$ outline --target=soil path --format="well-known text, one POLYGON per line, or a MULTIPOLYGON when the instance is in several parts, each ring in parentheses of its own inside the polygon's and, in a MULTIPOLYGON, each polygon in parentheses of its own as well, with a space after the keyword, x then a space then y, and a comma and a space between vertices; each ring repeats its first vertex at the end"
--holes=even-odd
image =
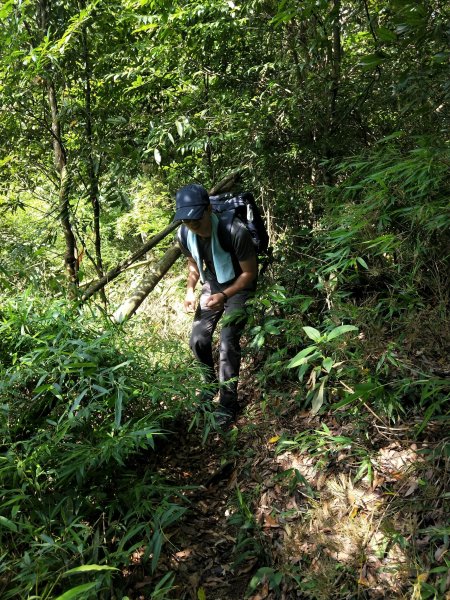
POLYGON ((148 593, 169 571, 174 575, 171 593, 156 597, 182 600, 269 600, 381 598, 406 598, 420 590, 420 578, 440 590, 442 599, 450 587, 450 579, 444 568, 448 546, 448 488, 450 473, 450 458, 445 452, 445 433, 439 423, 431 423, 418 441, 414 436, 415 423, 389 428, 374 422, 373 414, 361 415, 358 424, 347 418, 340 422, 331 414, 313 418, 284 397, 277 407, 276 399, 269 409, 254 401, 250 402, 233 428, 223 435, 212 432, 202 444, 202 429, 188 431, 182 425, 158 459, 162 476, 176 485, 186 486, 184 494, 189 506, 185 516, 168 532, 157 573, 150 578, 144 567, 128 596, 134 599, 154 598, 148 593), (280 451, 284 439, 289 444, 280 451))

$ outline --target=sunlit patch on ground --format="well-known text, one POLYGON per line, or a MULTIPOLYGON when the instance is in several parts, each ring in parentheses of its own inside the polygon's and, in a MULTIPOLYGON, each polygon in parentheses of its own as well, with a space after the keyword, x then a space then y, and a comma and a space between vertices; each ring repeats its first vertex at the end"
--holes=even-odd
MULTIPOLYGON (((371 456, 372 474, 355 481, 355 466, 350 453, 336 461, 324 462, 323 457, 311 455, 316 449, 311 441, 311 452, 284 452, 273 457, 280 468, 269 487, 260 497, 256 512, 267 543, 275 552, 281 570, 290 565, 283 589, 286 598, 294 598, 295 589, 303 591, 310 598, 407 598, 411 592, 421 599, 420 591, 429 577, 429 572, 443 574, 439 583, 442 592, 449 588, 450 580, 443 560, 448 548, 448 535, 444 535, 447 514, 440 497, 448 496, 448 457, 438 466, 435 453, 429 454, 436 443, 402 443, 394 441, 383 446, 371 456), (431 522, 444 533, 437 545, 431 543, 432 537, 420 535, 425 522, 431 522), (280 473, 288 473, 288 477, 280 479, 280 473), (436 477, 441 483, 436 487, 436 477)), ((268 579, 267 594, 261 596, 260 592, 253 598, 271 598, 271 587, 268 579)), ((279 434, 268 441, 279 440, 279 434)))

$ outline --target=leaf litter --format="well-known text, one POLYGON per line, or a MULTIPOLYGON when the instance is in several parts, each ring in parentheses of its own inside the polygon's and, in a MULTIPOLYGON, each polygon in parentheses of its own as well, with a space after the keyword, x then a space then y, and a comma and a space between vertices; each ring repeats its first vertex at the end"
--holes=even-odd
POLYGON ((370 458, 371 472, 356 478, 361 456, 355 455, 353 447, 323 447, 319 453, 313 434, 310 443, 284 450, 280 444, 302 432, 320 431, 325 423, 331 439, 355 438, 354 423, 340 422, 335 414, 312 416, 293 407, 289 412, 263 409, 256 392, 238 420, 237 427, 224 435, 211 433, 203 445, 201 431, 190 431, 182 424, 174 436, 176 444, 168 443, 158 456, 159 474, 176 484, 189 486, 184 493, 190 507, 185 516, 165 533, 165 541, 156 573, 150 574, 146 564, 136 564, 130 579, 129 599, 151 598, 151 589, 169 572, 174 575, 173 589, 164 597, 182 600, 267 600, 284 599, 421 598, 421 589, 432 582, 443 598, 449 598, 450 577, 445 568, 449 563, 449 472, 448 439, 442 424, 430 422, 418 441, 414 436, 414 426, 381 430, 373 421, 366 424, 370 435, 364 450, 370 458))

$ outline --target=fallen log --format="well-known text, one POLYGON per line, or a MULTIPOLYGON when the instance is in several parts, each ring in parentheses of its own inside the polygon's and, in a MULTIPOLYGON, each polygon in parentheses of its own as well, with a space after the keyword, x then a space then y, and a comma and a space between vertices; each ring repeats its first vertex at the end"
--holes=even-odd
POLYGON ((176 242, 167 250, 161 260, 153 267, 147 273, 142 280, 140 284, 134 291, 131 297, 126 300, 114 313, 112 319, 117 323, 122 323, 133 315, 148 295, 156 286, 180 256, 182 251, 176 242))
POLYGON ((161 232, 154 236, 129 257, 114 267, 105 274, 105 276, 95 281, 83 294, 80 301, 84 302, 97 292, 106 286, 106 285, 117 277, 131 265, 154 247, 180 224, 175 222, 170 224, 161 232))

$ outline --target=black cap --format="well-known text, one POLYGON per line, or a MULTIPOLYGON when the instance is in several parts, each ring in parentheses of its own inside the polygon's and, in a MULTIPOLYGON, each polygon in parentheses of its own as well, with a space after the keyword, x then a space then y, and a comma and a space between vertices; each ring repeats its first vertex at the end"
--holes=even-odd
POLYGON ((209 196, 207 191, 203 186, 196 184, 189 184, 177 191, 176 198, 176 212, 173 221, 178 221, 192 219, 192 220, 201 219, 205 210, 210 204, 209 196))

